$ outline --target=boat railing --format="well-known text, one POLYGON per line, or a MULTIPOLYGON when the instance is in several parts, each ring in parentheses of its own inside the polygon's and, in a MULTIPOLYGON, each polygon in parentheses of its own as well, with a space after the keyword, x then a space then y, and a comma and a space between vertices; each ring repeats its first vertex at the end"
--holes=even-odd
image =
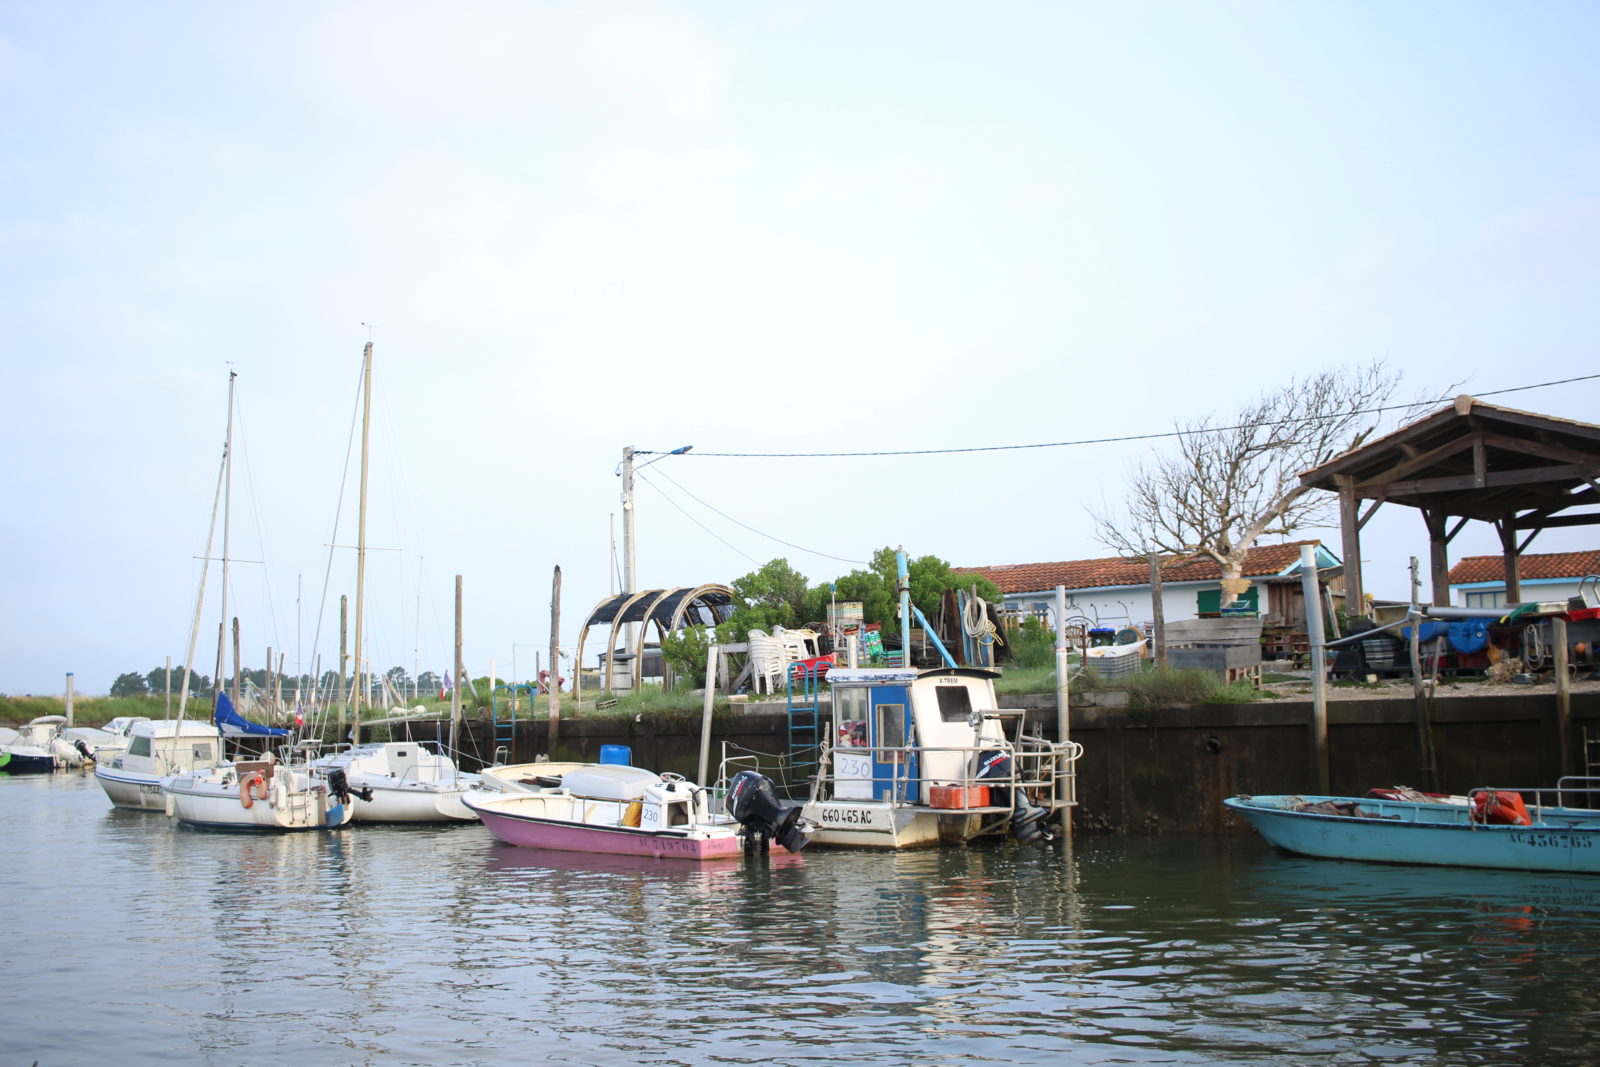
MULTIPOLYGON (((818 788, 824 776, 832 783, 835 797, 839 796, 839 785, 846 785, 846 792, 876 793, 879 785, 887 784, 892 802, 921 807, 925 786, 951 786, 964 790, 977 787, 1027 791, 1033 802, 1053 809, 1075 805, 1075 766, 1083 751, 1077 741, 1057 742, 1022 734, 1016 742, 1002 748, 992 741, 983 740, 972 746, 825 746, 822 757, 827 773, 817 779, 818 788), (980 756, 999 749, 1011 757, 1009 774, 981 778, 976 775, 980 756), (955 754, 962 769, 958 775, 936 775, 925 773, 929 756, 955 754), (841 754, 869 756, 874 771, 864 774, 840 774, 837 756, 841 754), (887 779, 882 774, 883 764, 891 768, 887 779), (910 773, 914 762, 919 773, 910 773)), ((983 807, 997 810, 1002 806, 991 804, 983 807)))

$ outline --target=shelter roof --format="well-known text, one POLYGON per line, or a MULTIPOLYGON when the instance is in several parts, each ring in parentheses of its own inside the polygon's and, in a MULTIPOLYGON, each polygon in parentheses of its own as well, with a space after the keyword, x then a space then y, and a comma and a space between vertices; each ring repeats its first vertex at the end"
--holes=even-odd
MULTIPOLYGON (((1005 594, 1045 591, 1060 586, 1077 589, 1149 586, 1150 568, 1146 559, 1109 558, 993 566, 955 567, 952 571, 987 577, 1005 594)), ((1298 568, 1302 545, 1320 546, 1320 540, 1309 540, 1254 547, 1247 553, 1242 573, 1244 577, 1276 576, 1298 568)), ((1192 557, 1182 561, 1164 564, 1161 572, 1163 582, 1199 582, 1220 580, 1221 572, 1217 562, 1205 557, 1192 557)))
MULTIPOLYGON (((1592 574, 1600 574, 1600 549, 1559 553, 1525 554, 1520 556, 1518 570, 1520 580, 1579 578, 1592 574)), ((1500 582, 1505 580, 1505 563, 1503 554, 1488 556, 1470 556, 1462 558, 1449 570, 1449 582, 1453 585, 1483 582, 1500 582)))
POLYGON ((700 586, 650 590, 633 593, 620 593, 601 601, 591 612, 584 624, 585 629, 596 624, 619 624, 643 622, 654 622, 668 629, 673 627, 676 615, 696 602, 718 613, 721 618, 727 612, 717 610, 730 608, 736 596, 732 588, 714 583, 700 586))
POLYGON ((1301 475, 1301 484, 1335 492, 1348 485, 1358 499, 1380 500, 1447 514, 1493 522, 1522 511, 1514 526, 1524 529, 1572 524, 1546 521, 1552 514, 1580 505, 1600 503, 1600 426, 1483 403, 1464 395, 1455 402, 1370 443, 1351 450, 1301 475))

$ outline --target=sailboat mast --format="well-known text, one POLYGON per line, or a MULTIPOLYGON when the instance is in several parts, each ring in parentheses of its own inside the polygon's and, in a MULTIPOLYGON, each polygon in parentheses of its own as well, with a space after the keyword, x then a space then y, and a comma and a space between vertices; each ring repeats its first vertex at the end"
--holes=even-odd
POLYGON ((370 426, 372 364, 373 343, 368 341, 364 348, 363 411, 360 486, 358 518, 357 571, 354 641, 356 676, 357 685, 354 702, 352 739, 355 744, 360 744, 361 696, 361 670, 363 651, 363 616, 366 537, 366 514, 368 479, 368 445, 370 426))
POLYGON ((228 384, 228 405, 224 454, 223 540, 221 561, 221 616, 219 631, 216 674, 213 687, 214 693, 222 693, 225 664, 226 633, 229 607, 228 597, 230 529, 231 521, 231 478, 232 434, 236 372, 230 370, 228 384))

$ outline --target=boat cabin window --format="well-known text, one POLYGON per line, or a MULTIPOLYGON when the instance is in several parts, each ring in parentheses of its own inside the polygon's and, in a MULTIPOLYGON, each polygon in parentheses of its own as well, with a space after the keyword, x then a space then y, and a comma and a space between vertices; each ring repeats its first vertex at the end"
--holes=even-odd
MULTIPOLYGON (((877 746, 881 749, 902 749, 906 745, 905 726, 905 704, 889 704, 877 704, 877 746)), ((904 752, 879 752, 876 758, 887 761, 900 762, 904 757, 904 752)))
POLYGON ((208 741, 193 744, 191 749, 192 753, 192 758, 198 762, 208 763, 214 761, 214 750, 212 744, 208 741))
POLYGON ((835 688, 832 695, 836 717, 837 735, 834 742, 837 747, 864 747, 868 746, 867 725, 868 691, 863 688, 835 688))
POLYGON ((945 722, 967 722, 972 712, 972 707, 969 689, 964 685, 943 685, 935 689, 941 720, 945 722))
POLYGON ((130 740, 126 753, 131 756, 151 756, 151 739, 146 736, 136 736, 130 740))

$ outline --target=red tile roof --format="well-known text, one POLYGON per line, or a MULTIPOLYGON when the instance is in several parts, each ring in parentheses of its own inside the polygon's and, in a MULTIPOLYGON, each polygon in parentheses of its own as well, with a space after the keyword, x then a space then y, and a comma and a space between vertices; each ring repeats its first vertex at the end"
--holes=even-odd
MULTIPOLYGON (((1518 575, 1522 580, 1541 579, 1578 578, 1592 574, 1600 574, 1600 550, 1521 555, 1518 575)), ((1448 580, 1452 585, 1482 582, 1503 582, 1505 577, 1503 555, 1462 557, 1449 571, 1448 580)))
MULTIPOLYGON (((1111 558, 994 566, 952 567, 952 571, 986 576, 1006 594, 1045 591, 1060 585, 1072 589, 1130 586, 1148 586, 1150 582, 1149 564, 1145 559, 1111 558)), ((1302 545, 1318 546, 1319 540, 1253 547, 1247 554, 1243 574, 1247 577, 1275 575, 1297 565, 1302 545)), ((1222 575, 1215 561, 1203 557, 1166 565, 1162 569, 1163 582, 1217 581, 1222 575)))

